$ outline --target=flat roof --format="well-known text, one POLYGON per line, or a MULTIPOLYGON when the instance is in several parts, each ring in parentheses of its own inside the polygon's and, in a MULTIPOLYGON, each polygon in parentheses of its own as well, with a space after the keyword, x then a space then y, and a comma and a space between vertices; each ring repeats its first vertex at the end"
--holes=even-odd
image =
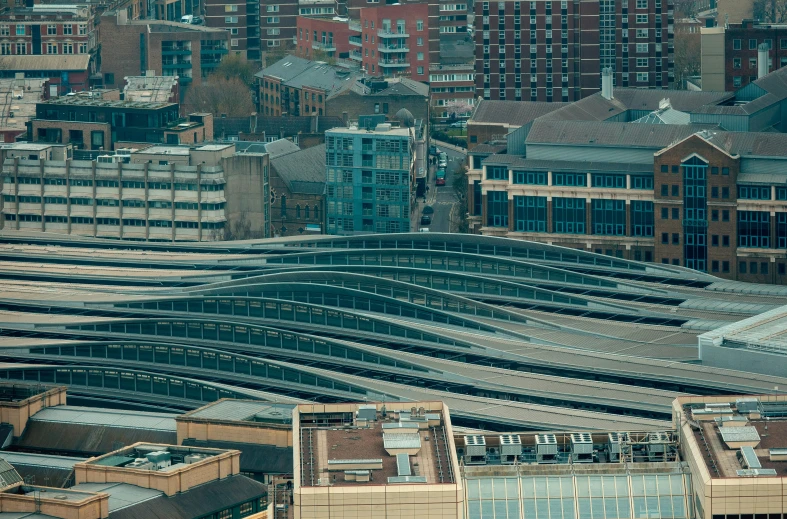
POLYGON ((134 485, 122 483, 82 483, 73 486, 72 489, 85 492, 101 493, 105 493, 109 494, 109 509, 110 513, 139 503, 147 500, 156 498, 164 495, 164 492, 157 490, 145 488, 134 485))
POLYGON ((166 155, 189 156, 191 151, 190 147, 178 146, 152 146, 150 147, 135 151, 134 154, 147 154, 166 155))
POLYGON ((73 406, 66 405, 44 408, 30 418, 36 421, 56 422, 73 424, 109 426, 114 427, 163 431, 176 431, 175 414, 150 412, 130 411, 73 406))
MULTIPOLYGON (((84 96, 70 96, 65 96, 57 97, 42 101, 38 104, 47 105, 58 105, 96 107, 142 109, 149 110, 165 108, 178 107, 177 103, 164 102, 150 103, 152 102, 132 101, 108 100, 93 98, 88 98, 84 96)), ((0 65, 2 60, 0 58, 0 65)))
POLYGON ((74 464, 88 460, 88 458, 60 456, 53 455, 32 453, 9 451, 1 451, 0 456, 13 466, 20 465, 49 468, 68 469, 73 469, 74 464))
POLYGON ((727 345, 740 346, 787 355, 787 304, 766 312, 729 324, 707 332, 698 337, 699 344, 727 345))
POLYGON ((293 405, 285 404, 274 404, 262 402, 226 399, 211 404, 183 415, 184 418, 195 418, 211 420, 237 421, 250 422, 283 421, 291 420, 293 405))
POLYGON ((338 134, 354 134, 352 135, 361 134, 368 135, 377 137, 380 136, 405 137, 409 137, 410 133, 410 128, 401 128, 391 127, 391 129, 384 131, 372 130, 368 130, 364 128, 334 128, 326 131, 325 133, 338 134))

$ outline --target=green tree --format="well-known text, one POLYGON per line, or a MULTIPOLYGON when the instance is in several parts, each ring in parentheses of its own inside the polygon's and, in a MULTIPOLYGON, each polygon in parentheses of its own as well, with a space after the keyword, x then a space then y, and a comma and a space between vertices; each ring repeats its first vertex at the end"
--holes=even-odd
POLYGON ((239 54, 232 54, 225 57, 211 75, 221 77, 227 80, 234 78, 240 79, 247 87, 251 87, 254 81, 254 68, 251 63, 245 60, 239 54))
POLYGON ((467 176, 468 168, 465 163, 456 171, 452 186, 458 199, 450 226, 452 231, 458 233, 469 233, 469 226, 467 218, 468 210, 468 181, 467 176))
POLYGON ((188 108, 189 112, 208 112, 216 115, 225 114, 229 117, 245 117, 255 111, 248 86, 239 78, 226 79, 219 75, 214 74, 200 85, 189 88, 183 104, 188 108))

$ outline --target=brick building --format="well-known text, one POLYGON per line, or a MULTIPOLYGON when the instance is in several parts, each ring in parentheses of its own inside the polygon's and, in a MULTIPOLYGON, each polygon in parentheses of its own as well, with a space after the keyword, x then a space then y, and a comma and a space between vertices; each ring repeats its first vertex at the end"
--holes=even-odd
POLYGON ((215 29, 225 29, 230 35, 230 48, 248 60, 257 61, 261 60, 260 45, 260 3, 256 1, 236 0, 207 0, 204 5, 205 13, 205 26, 215 29))
MULTIPOLYGON (((540 104, 519 107, 518 121, 508 120, 509 127, 520 125, 508 133, 505 142, 478 143, 469 150, 468 203, 470 226, 482 234, 541 241, 629 259, 668 263, 704 271, 726 278, 787 285, 787 193, 782 172, 787 164, 787 141, 782 114, 787 105, 786 68, 770 74, 733 93, 671 91, 668 98, 660 91, 608 87, 592 96, 544 113, 540 104)), ((482 138, 486 121, 502 121, 499 109, 486 109, 483 101, 478 110, 480 124, 470 120, 467 133, 482 138)), ((504 130, 499 122, 494 131, 504 130)))
POLYGON ((463 117, 469 117, 476 103, 475 90, 475 44, 471 35, 464 33, 458 34, 441 34, 439 40, 439 54, 436 60, 430 60, 429 82, 433 117, 448 122, 451 118, 463 117))
POLYGON ((0 12, 0 55, 70 55, 81 54, 94 55, 96 51, 97 41, 94 23, 94 10, 87 5, 61 5, 34 5, 30 7, 22 7, 6 8, 0 12))
POLYGON ((471 118, 467 121, 468 150, 472 151, 477 146, 492 142, 505 144, 507 135, 513 131, 530 124, 537 118, 552 112, 569 104, 563 103, 549 103, 482 100, 476 107, 471 118))
POLYGON ((671 86, 673 78, 672 40, 673 34, 673 9, 671 0, 635 0, 623 3, 612 0, 561 0, 531 1, 503 0, 498 2, 480 1, 475 3, 476 79, 477 92, 486 99, 572 102, 597 92, 601 85, 601 70, 610 67, 614 74, 614 84, 623 87, 665 89, 671 86))
POLYGON ((355 45, 350 43, 353 35, 353 42, 360 41, 358 33, 351 29, 347 20, 337 19, 318 18, 309 16, 297 16, 297 31, 295 39, 295 54, 305 59, 316 59, 315 52, 320 59, 329 58, 340 58, 349 59, 351 51, 356 49, 355 45))
POLYGON ((35 116, 36 105, 43 98, 48 88, 47 79, 0 79, 0 103, 0 142, 6 143, 15 142, 17 138, 23 138, 27 132, 26 123, 35 116))
POLYGON ((313 233, 321 234, 324 229, 326 173, 325 159, 326 161, 325 145, 323 144, 271 158, 271 223, 273 235, 290 236, 313 233))
POLYGON ((230 32, 220 29, 163 21, 129 20, 125 11, 112 11, 104 14, 101 18, 100 38, 102 49, 102 71, 104 84, 109 87, 120 87, 125 76, 138 76, 152 70, 154 75, 178 76, 181 86, 198 85, 217 67, 223 57, 234 48, 230 32))
POLYGON ((87 54, 79 55, 58 56, 12 55, 0 56, 0 78, 5 78, 46 79, 48 83, 48 91, 53 95, 63 95, 73 92, 80 92, 91 88, 90 70, 91 62, 91 56, 87 54))
POLYGON ((213 140, 213 114, 191 114, 184 118, 180 117, 178 104, 163 102, 156 103, 132 101, 116 101, 90 97, 86 94, 52 99, 36 104, 36 116, 27 123, 29 140, 35 142, 70 144, 76 149, 95 150, 110 150, 147 144, 194 144, 213 140))
POLYGON ((294 56, 288 56, 255 74, 258 87, 258 114, 266 116, 285 116, 326 115, 326 104, 330 98, 348 89, 353 88, 360 75, 359 71, 340 66, 334 66, 321 62, 311 61, 294 56))
POLYGON ((702 67, 703 89, 715 88, 716 89, 735 90, 747 85, 758 78, 758 48, 764 43, 767 47, 767 68, 765 73, 787 65, 787 24, 764 24, 749 19, 736 24, 702 29, 702 67))

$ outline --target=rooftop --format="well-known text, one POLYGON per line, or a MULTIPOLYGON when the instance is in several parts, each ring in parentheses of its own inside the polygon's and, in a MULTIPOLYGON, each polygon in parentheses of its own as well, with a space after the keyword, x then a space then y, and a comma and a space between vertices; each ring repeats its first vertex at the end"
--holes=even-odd
POLYGON ((325 90, 327 98, 352 87, 355 82, 361 75, 359 71, 331 65, 325 62, 309 60, 290 55, 258 72, 255 76, 260 78, 267 77, 279 78, 283 84, 292 88, 299 88, 306 87, 325 90))
POLYGON ((123 90, 125 101, 134 101, 150 103, 165 103, 170 102, 171 97, 174 95, 173 90, 178 86, 178 80, 177 76, 128 76, 124 78, 126 83, 123 90))
POLYGON ((91 54, 74 54, 72 55, 4 55, 0 56, 0 69, 7 71, 83 71, 87 70, 91 58, 91 54))
POLYGON ((382 136, 399 137, 410 137, 410 128, 404 128, 392 127, 389 129, 384 130, 380 129, 368 130, 364 128, 352 127, 347 128, 334 128, 326 131, 326 135, 330 134, 334 134, 338 135, 343 134, 347 135, 348 134, 358 135, 360 134, 378 137, 382 136))
POLYGON ((77 106, 100 107, 130 109, 140 109, 144 110, 174 107, 178 108, 178 103, 162 102, 158 102, 154 103, 141 101, 131 101, 127 100, 121 101, 90 98, 83 96, 62 96, 42 101, 39 103, 45 105, 58 105, 77 106))
MULTIPOLYGON (((423 483, 430 484, 453 483, 454 454, 446 449, 449 444, 444 436, 450 427, 443 412, 430 412, 431 420, 419 415, 420 429, 393 432, 383 426, 413 416, 412 410, 392 411, 378 411, 375 406, 365 406, 361 404, 341 404, 341 411, 346 420, 342 423, 334 423, 329 427, 320 426, 331 416, 320 411, 312 413, 309 404, 303 404, 299 409, 301 443, 301 486, 318 486, 327 484, 331 486, 348 486, 379 485, 399 483, 390 479, 402 476, 413 476, 424 478, 423 483)), ((413 408, 419 413, 419 402, 413 402, 413 408)))
POLYGON ((535 121, 526 139, 527 144, 562 144, 596 146, 640 147, 656 150, 664 148, 699 131, 714 126, 712 125, 632 124, 622 122, 556 121, 540 119, 535 121))
POLYGON ((22 80, 12 79, 0 79, 0 97, 3 101, 0 105, 0 129, 18 129, 22 131, 26 130, 25 123, 35 116, 35 106, 41 99, 46 79, 26 79, 22 80))
POLYGON ((182 415, 181 419, 193 419, 240 422, 251 422, 281 424, 291 424, 293 405, 285 404, 272 404, 260 402, 229 399, 223 399, 182 415))
POLYGON ((289 190, 294 193, 322 195, 325 187, 326 175, 325 167, 326 163, 325 145, 322 144, 282 156, 272 158, 271 165, 279 176, 287 185, 289 190))
POLYGON ((480 100, 468 124, 506 124, 513 127, 520 127, 538 118, 561 108, 569 104, 556 102, 552 103, 523 101, 480 100))

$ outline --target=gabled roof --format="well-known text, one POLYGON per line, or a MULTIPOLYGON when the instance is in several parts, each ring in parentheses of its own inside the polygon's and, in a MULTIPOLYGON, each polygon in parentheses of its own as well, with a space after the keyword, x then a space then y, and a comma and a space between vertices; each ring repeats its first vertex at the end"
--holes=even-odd
POLYGON ((429 86, 423 83, 406 78, 401 78, 394 82, 389 81, 389 87, 372 95, 377 96, 399 95, 428 97, 429 93, 429 86))
POLYGON ((700 125, 696 124, 682 125, 657 125, 610 122, 568 121, 545 121, 540 119, 534 122, 526 140, 527 144, 557 144, 618 147, 639 147, 657 150, 668 146, 672 143, 704 129, 714 128, 714 125, 700 125))
POLYGON ((238 450, 241 451, 240 462, 240 471, 245 472, 275 474, 291 474, 293 470, 293 447, 286 448, 254 443, 244 443, 225 441, 184 439, 181 445, 188 446, 238 450))
POLYGON ((787 134, 763 132, 758 133, 746 132, 709 131, 701 134, 704 139, 732 155, 739 155, 744 158, 748 156, 765 157, 787 157, 787 134))
POLYGON ((289 190, 294 193, 322 195, 326 180, 326 168, 325 145, 323 144, 271 159, 271 165, 281 179, 286 183, 289 190))
POLYGON ((291 141, 287 139, 280 139, 265 144, 265 152, 269 154, 270 160, 282 156, 300 151, 300 147, 299 147, 291 141))
POLYGON ((236 136, 240 133, 250 133, 250 121, 249 117, 228 117, 226 118, 214 118, 214 135, 218 138, 224 136, 236 136))
POLYGON ((305 87, 324 90, 328 98, 352 87, 361 75, 360 70, 351 70, 343 67, 333 66, 321 61, 312 61, 294 56, 288 56, 255 74, 256 77, 273 77, 281 79, 283 84, 292 88, 301 88, 305 87))
POLYGON ((467 124, 507 124, 511 126, 520 127, 542 116, 569 105, 568 103, 556 103, 521 101, 481 100, 467 124))
POLYGON ((91 54, 74 54, 72 55, 6 55, 0 56, 0 70, 9 71, 83 71, 87 70, 91 58, 91 54))
POLYGON ((670 107, 669 107, 655 111, 632 122, 639 124, 690 124, 690 114, 676 110, 670 107))

